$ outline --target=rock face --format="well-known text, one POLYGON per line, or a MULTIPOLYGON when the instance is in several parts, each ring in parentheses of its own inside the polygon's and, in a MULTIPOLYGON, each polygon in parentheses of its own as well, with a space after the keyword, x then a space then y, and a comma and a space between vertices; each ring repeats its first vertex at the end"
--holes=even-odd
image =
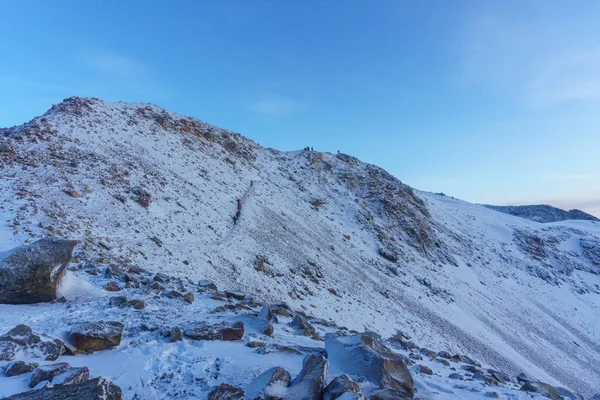
POLYGON ((244 391, 240 388, 224 383, 223 383, 218 386, 209 392, 207 399, 210 400, 244 400, 245 396, 244 391))
POLYGON ((56 299, 56 288, 65 271, 71 259, 73 250, 78 241, 43 239, 29 245, 16 248, 0 254, 0 303, 7 304, 28 304, 40 302, 48 302, 56 299))
POLYGON ((357 400, 362 399, 366 399, 361 393, 360 386, 355 382, 347 375, 340 375, 332 380, 326 388, 323 394, 323 400, 335 400, 343 396, 348 399, 357 400))
POLYGON ((87 350, 98 351, 107 349, 120 345, 122 334, 124 327, 123 323, 112 321, 107 322, 96 322, 81 324, 74 326, 71 331, 71 335, 74 346, 81 350, 87 350))
POLYGON ((302 369, 296 378, 292 382, 283 399, 290 400, 321 400, 323 392, 323 387, 327 378, 328 366, 328 362, 326 358, 321 355, 313 354, 308 356, 304 359, 302 369))
POLYGON ((240 321, 232 323, 227 322, 223 322, 213 325, 203 321, 189 326, 184 330, 184 335, 194 340, 219 340, 230 341, 239 340, 243 337, 244 331, 244 324, 240 321))
POLYGON ((17 353, 22 353, 34 358, 41 358, 50 361, 56 360, 59 356, 65 352, 64 343, 57 339, 53 339, 42 336, 34 332, 29 326, 23 325, 18 325, 0 337, 0 361, 12 361, 17 353))
POLYGON ((38 390, 34 390, 14 395, 7 398, 4 400, 122 400, 122 392, 120 388, 104 378, 100 377, 79 384, 67 385, 57 385, 51 388, 43 388, 38 390))
POLYGON ((291 377, 288 371, 280 367, 274 367, 264 372, 254 379, 245 389, 245 391, 247 398, 254 399, 258 398, 260 399, 271 400, 282 399, 285 393, 286 388, 288 387, 291 381, 291 377))
POLYGON ((373 383, 383 388, 389 388, 404 392, 409 397, 415 393, 413 380, 405 362, 401 357, 388 349, 373 338, 364 334, 353 336, 340 336, 336 334, 328 334, 325 338, 326 349, 330 362, 335 363, 342 371, 354 375, 362 376, 373 383))

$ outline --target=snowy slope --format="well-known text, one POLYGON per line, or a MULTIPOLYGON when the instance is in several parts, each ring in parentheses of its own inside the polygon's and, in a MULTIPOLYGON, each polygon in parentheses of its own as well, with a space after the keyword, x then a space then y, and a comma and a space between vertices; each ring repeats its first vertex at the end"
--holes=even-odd
MULTIPOLYGON (((387 337, 399 330, 410 333, 421 346, 466 354, 514 376, 521 370, 549 383, 564 386, 588 396, 600 390, 600 222, 570 221, 542 224, 439 195, 414 191, 382 170, 345 155, 303 151, 285 152, 263 148, 241 136, 147 104, 109 103, 94 99, 71 98, 23 126, 0 130, 0 172, 3 190, 0 194, 0 251, 45 235, 80 239, 79 258, 89 264, 125 263, 194 280, 208 277, 221 286, 255 294, 262 302, 282 302, 355 330, 373 330, 387 337), (238 197, 243 203, 241 219, 235 226, 232 219, 238 197), (263 271, 257 270, 257 255, 269 259, 263 271)), ((0 320, 0 328, 8 330, 14 321, 0 320)))

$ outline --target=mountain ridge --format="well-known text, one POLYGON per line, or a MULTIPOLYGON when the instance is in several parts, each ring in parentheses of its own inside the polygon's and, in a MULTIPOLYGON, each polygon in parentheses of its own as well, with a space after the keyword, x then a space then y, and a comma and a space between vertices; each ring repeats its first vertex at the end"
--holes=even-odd
POLYGON ((564 210, 554 206, 542 204, 538 205, 500 206, 485 204, 483 206, 497 211, 543 223, 555 222, 569 220, 581 220, 600 221, 600 219, 579 209, 564 210))

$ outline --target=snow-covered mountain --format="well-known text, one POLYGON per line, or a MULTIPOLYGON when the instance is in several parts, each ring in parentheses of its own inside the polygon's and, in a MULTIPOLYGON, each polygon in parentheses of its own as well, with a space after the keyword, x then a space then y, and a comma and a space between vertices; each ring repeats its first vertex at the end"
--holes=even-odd
POLYGON ((506 206, 484 205, 486 207, 501 212, 543 223, 550 222, 555 222, 569 220, 589 220, 598 222, 600 220, 594 216, 577 209, 574 209, 566 211, 549 205, 534 205, 512 206, 506 206))
MULTIPOLYGON (((468 355, 495 369, 514 375, 523 371, 543 381, 589 396, 600 390, 600 222, 566 221, 542 224, 441 195, 414 190, 380 168, 347 155, 304 150, 289 152, 267 149, 238 134, 148 104, 110 103, 96 99, 70 98, 25 125, 0 130, 0 251, 47 236, 80 240, 76 252, 81 266, 130 265, 195 281, 208 278, 222 287, 253 294, 258 301, 275 304, 285 302, 295 309, 358 331, 375 331, 386 338, 400 330, 425 347, 468 355), (240 219, 233 224, 239 198, 242 203, 240 219)), ((61 328, 30 311, 10 318, 0 317, 0 330, 6 331, 26 317, 29 324, 50 327, 58 333, 61 328)), ((472 398, 451 394, 421 398, 472 398)), ((91 278, 80 270, 77 280, 91 278)))

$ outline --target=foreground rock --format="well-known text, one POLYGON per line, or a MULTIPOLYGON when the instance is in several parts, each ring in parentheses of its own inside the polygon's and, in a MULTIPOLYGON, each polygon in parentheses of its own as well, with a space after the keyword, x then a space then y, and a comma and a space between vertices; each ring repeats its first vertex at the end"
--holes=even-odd
POLYGON ((519 389, 522 391, 533 392, 541 394, 552 399, 557 399, 557 400, 562 398, 555 388, 548 384, 541 382, 527 382, 519 389))
POLYGON ((29 363, 22 361, 15 361, 17 362, 12 362, 8 364, 5 368, 5 374, 9 377, 21 375, 32 371, 39 366, 37 363, 29 363))
POLYGON ((71 335, 74 346, 81 350, 89 350, 96 351, 105 350, 119 345, 121 341, 124 326, 122 323, 114 321, 109 321, 107 322, 97 322, 75 325, 71 331, 71 335))
POLYGON ((388 388, 403 392, 406 397, 412 397, 415 392, 413 380, 405 362, 402 357, 394 353, 381 344, 374 338, 365 334, 353 336, 340 336, 336 334, 328 334, 325 338, 326 349, 330 362, 334 363, 343 371, 350 374, 364 377, 381 388, 388 388))
POLYGON ((209 400, 244 400, 245 396, 244 392, 241 388, 237 387, 224 383, 223 383, 218 386, 210 391, 207 398, 209 400))
POLYGON ((221 340, 228 341, 241 340, 244 333, 244 323, 239 321, 234 323, 224 322, 217 324, 211 324, 203 321, 201 322, 197 322, 184 329, 184 335, 194 340, 221 340))
POLYGON ((100 377, 79 384, 67 385, 57 385, 51 388, 43 388, 38 390, 34 390, 14 395, 7 398, 4 400, 122 400, 122 392, 120 388, 104 378, 100 377))
POLYGON ((256 399, 275 400, 282 399, 285 393, 286 389, 289 385, 291 381, 291 377, 288 371, 280 367, 274 367, 264 372, 254 379, 245 389, 246 397, 252 399, 256 399))
POLYGON ((49 302, 56 299, 56 287, 64 274, 72 256, 72 251, 78 241, 43 239, 29 245, 16 248, 6 252, 0 253, 0 303, 7 304, 28 304, 40 302, 49 302))
POLYGON ((366 397, 362 395, 360 386, 347 375, 340 375, 332 380, 326 388, 323 394, 323 400, 335 400, 343 396, 343 399, 352 400, 366 400, 366 397))
POLYGON ((412 396, 408 396, 405 391, 401 390, 391 389, 387 388, 385 389, 381 389, 372 394, 369 398, 369 400, 409 400, 413 398, 412 396))
POLYGON ((290 386, 286 392, 284 399, 289 400, 321 400, 323 392, 323 387, 327 378, 328 366, 328 362, 326 358, 321 355, 312 354, 308 356, 304 359, 302 369, 296 378, 292 381, 290 386))
POLYGON ((69 368, 69 363, 58 363, 50 364, 39 367, 34 370, 30 378, 29 383, 29 387, 33 388, 43 381, 51 382, 53 378, 65 369, 69 368))
POLYGON ((12 361, 17 354, 25 355, 30 357, 52 361, 56 360, 59 356, 65 352, 65 347, 63 342, 57 339, 45 337, 34 332, 29 326, 23 325, 18 325, 0 337, 0 361, 12 361))

